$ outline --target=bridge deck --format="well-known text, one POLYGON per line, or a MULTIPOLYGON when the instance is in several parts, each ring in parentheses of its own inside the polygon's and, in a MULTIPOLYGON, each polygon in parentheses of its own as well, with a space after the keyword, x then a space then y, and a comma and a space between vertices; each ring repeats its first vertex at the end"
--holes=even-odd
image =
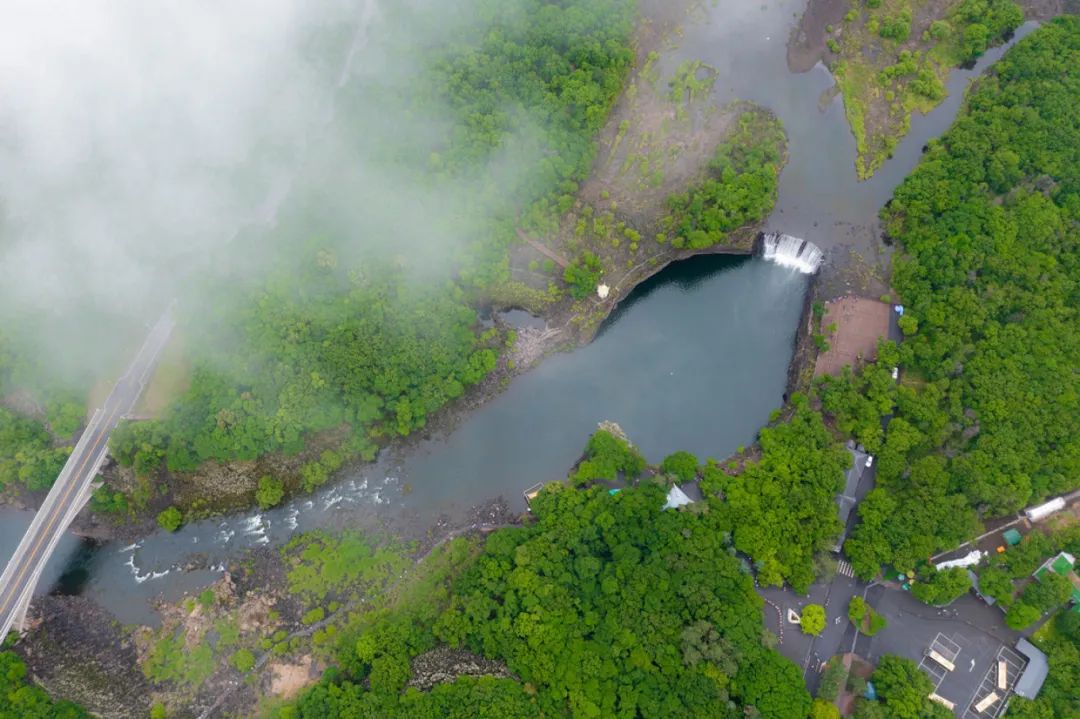
POLYGON ((42 570, 62 535, 89 497, 92 483, 106 456, 109 437, 121 419, 131 412, 153 370, 174 326, 170 307, 154 326, 125 374, 117 383, 101 409, 96 410, 65 465, 0 578, 0 640, 16 622, 20 623, 42 570))

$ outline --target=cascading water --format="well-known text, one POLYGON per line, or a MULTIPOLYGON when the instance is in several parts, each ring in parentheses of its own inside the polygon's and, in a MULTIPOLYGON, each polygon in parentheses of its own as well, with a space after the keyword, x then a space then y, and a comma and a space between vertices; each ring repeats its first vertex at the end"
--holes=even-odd
POLYGON ((786 267, 791 267, 810 275, 818 270, 823 260, 823 253, 817 246, 808 241, 782 233, 766 233, 763 238, 763 258, 786 267))

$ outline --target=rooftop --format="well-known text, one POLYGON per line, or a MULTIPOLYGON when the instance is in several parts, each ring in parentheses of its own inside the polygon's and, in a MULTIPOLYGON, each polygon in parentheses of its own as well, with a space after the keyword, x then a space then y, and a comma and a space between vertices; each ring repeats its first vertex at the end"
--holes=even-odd
POLYGON ((1028 659, 1028 663, 1016 684, 1014 690, 1017 695, 1029 699, 1034 700, 1038 694, 1048 674, 1048 664, 1046 655, 1026 639, 1020 638, 1016 645, 1016 649, 1028 659))

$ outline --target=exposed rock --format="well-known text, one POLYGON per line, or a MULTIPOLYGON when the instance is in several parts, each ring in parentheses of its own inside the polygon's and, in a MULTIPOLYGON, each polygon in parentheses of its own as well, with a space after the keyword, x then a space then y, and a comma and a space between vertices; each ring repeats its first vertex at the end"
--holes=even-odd
POLYGON ((30 676, 51 694, 79 703, 95 714, 108 719, 145 719, 150 709, 150 687, 139 669, 134 643, 123 631, 119 623, 106 611, 84 598, 68 596, 46 596, 35 600, 31 608, 36 625, 16 647, 28 666, 30 676))
POLYGON ((413 676, 408 685, 424 691, 430 690, 435 685, 452 681, 461 676, 491 676, 501 678, 513 678, 505 664, 479 656, 468 651, 443 646, 416 657, 412 662, 413 676))

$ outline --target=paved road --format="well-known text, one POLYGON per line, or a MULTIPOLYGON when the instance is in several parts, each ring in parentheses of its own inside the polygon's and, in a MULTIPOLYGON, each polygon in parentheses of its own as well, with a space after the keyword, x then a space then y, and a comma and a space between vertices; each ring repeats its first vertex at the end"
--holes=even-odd
POLYGON ((131 412, 153 370, 174 326, 170 308, 154 326, 125 374, 117 383, 101 409, 96 410, 61 472, 0 578, 0 641, 25 610, 43 568, 71 521, 89 498, 93 481, 107 453, 109 436, 120 420, 131 412))

